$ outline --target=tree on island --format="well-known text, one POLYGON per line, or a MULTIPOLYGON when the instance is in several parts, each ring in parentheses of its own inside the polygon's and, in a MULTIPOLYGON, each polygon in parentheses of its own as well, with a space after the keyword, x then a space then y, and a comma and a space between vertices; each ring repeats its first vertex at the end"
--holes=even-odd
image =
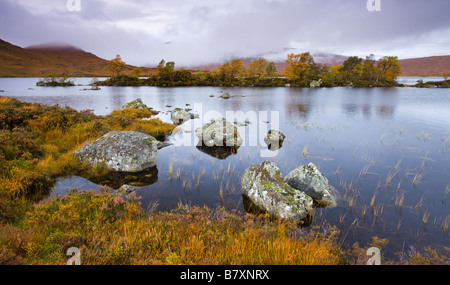
POLYGON ((174 77, 174 74, 175 64, 173 61, 169 62, 166 63, 164 59, 162 59, 158 65, 157 67, 157 71, 156 75, 160 77, 158 78, 164 81, 173 81, 174 77))
POLYGON ((241 59, 234 59, 230 62, 227 62, 223 64, 219 67, 218 72, 222 78, 223 81, 228 81, 230 85, 235 77, 239 77, 243 75, 245 71, 245 66, 241 59))
POLYGON ((109 61, 108 60, 108 65, 107 65, 112 74, 112 76, 119 77, 121 73, 126 67, 126 63, 122 60, 120 55, 118 53, 115 58, 109 61))
POLYGON ((265 58, 261 57, 257 59, 254 59, 249 65, 248 73, 250 77, 251 77, 255 76, 260 77, 265 73, 269 63, 265 58))
POLYGON ((305 79, 312 71, 314 64, 314 60, 309 52, 298 54, 289 53, 286 62, 289 64, 284 68, 285 75, 289 80, 294 81, 300 81, 305 79))
POLYGON ((342 74, 344 79, 349 80, 353 80, 357 78, 361 75, 362 71, 362 58, 360 58, 356 56, 351 56, 344 62, 342 68, 341 66, 340 71, 342 74))
POLYGON ((131 76, 133 77, 137 77, 136 78, 141 76, 142 70, 138 67, 136 67, 136 68, 132 70, 131 76))
POLYGON ((272 77, 270 76, 274 76, 276 74, 277 70, 276 66, 274 62, 269 62, 269 63, 266 68, 266 72, 267 76, 272 77))
POLYGON ((44 78, 37 82, 36 85, 39 86, 53 86, 51 87, 59 86, 63 86, 61 87, 68 86, 73 86, 75 85, 73 81, 69 79, 73 76, 67 72, 63 72, 63 73, 59 75, 58 73, 54 72, 44 76, 44 78))
POLYGON ((366 81, 372 82, 373 79, 375 74, 376 74, 377 70, 375 65, 376 61, 373 54, 368 55, 366 58, 362 63, 362 76, 364 80, 368 80, 366 81))
POLYGON ((384 80, 388 82, 392 82, 395 81, 400 74, 401 72, 401 68, 397 56, 384 56, 378 61, 377 68, 378 72, 377 81, 384 80))

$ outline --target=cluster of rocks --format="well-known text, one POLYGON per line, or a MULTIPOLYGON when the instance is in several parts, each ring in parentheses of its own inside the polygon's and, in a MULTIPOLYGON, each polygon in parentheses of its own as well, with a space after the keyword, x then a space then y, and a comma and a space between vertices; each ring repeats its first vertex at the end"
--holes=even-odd
POLYGON ((180 125, 187 121, 191 119, 199 118, 199 114, 188 112, 192 109, 187 108, 183 110, 184 109, 179 108, 175 108, 175 109, 171 111, 171 119, 174 124, 179 125, 180 125))
POLYGON ((284 179, 279 169, 273 162, 265 161, 259 165, 253 165, 248 168, 241 179, 241 187, 244 197, 248 199, 253 207, 263 212, 267 212, 273 217, 301 222, 309 220, 315 205, 324 206, 336 206, 335 195, 336 191, 326 178, 322 175, 315 165, 311 163, 307 165, 300 166, 293 170, 284 179))
MULTIPOLYGON (((245 172, 240 182, 246 208, 257 209, 278 218, 304 222, 310 217, 315 206, 336 206, 336 192, 334 188, 313 163, 300 166, 291 171, 287 176, 283 177, 279 168, 273 162, 265 161, 261 164, 250 166, 245 172)), ((97 140, 86 145, 74 153, 75 157, 82 161, 86 161, 94 166, 101 164, 115 173, 108 175, 107 180, 116 181, 116 187, 124 192, 135 191, 137 183, 130 174, 146 173, 150 184, 157 180, 156 159, 157 150, 163 145, 152 136, 137 132, 115 131, 106 134, 97 140)), ((228 122, 224 118, 220 117, 195 130, 195 134, 199 139, 198 149, 220 159, 224 159, 229 155, 236 152, 243 142, 236 125, 228 122)), ((267 134, 264 139, 269 148, 273 146, 280 148, 286 137, 281 131, 271 129, 267 134)), ((181 123, 194 117, 188 111, 177 108, 172 111, 172 120, 181 123)), ((123 106, 123 108, 149 108, 138 99, 123 106)))

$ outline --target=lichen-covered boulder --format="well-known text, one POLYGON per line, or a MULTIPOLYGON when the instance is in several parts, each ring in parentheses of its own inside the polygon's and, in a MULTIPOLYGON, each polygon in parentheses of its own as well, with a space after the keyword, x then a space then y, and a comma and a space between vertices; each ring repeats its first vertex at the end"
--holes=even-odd
POLYGON ((313 208, 313 199, 303 192, 295 189, 285 183, 280 171, 278 167, 273 162, 265 161, 259 165, 253 165, 248 168, 241 179, 241 188, 244 196, 261 209, 268 213, 273 217, 301 222, 308 218, 312 214, 313 208))
POLYGON ((143 103, 141 98, 139 98, 133 101, 129 102, 122 106, 122 109, 131 108, 140 109, 144 109, 148 108, 147 105, 146 105, 143 103))
POLYGON ((283 140, 287 137, 281 132, 276 130, 269 130, 264 138, 264 141, 268 144, 280 143, 281 144, 285 141, 283 140))
POLYGON ((316 203, 322 206, 336 206, 336 200, 335 195, 337 192, 334 188, 313 163, 308 163, 310 164, 298 167, 290 172, 285 178, 285 182, 293 188, 297 189, 304 192, 309 196, 313 198, 316 203))
POLYGON ((155 138, 147 134, 136 132, 128 132, 114 131, 106 134, 97 140, 86 145, 74 153, 75 157, 82 161, 86 161, 95 166, 99 163, 103 163, 103 165, 113 171, 126 172, 139 172, 156 165, 156 156, 158 144, 155 138))
POLYGON ((223 99, 228 99, 232 96, 227 92, 225 93, 224 93, 220 96, 219 97, 223 99))
POLYGON ((199 139, 201 143, 209 147, 217 146, 238 147, 243 143, 243 141, 239 134, 236 126, 228 122, 223 118, 219 118, 207 124, 202 127, 195 130, 195 134, 199 139))
POLYGON ((279 149, 282 145, 285 139, 285 135, 281 132, 280 131, 271 129, 272 130, 269 130, 267 135, 264 138, 265 143, 268 145, 269 149, 279 149))
POLYGON ((322 81, 322 79, 318 79, 320 80, 315 80, 311 81, 310 86, 312 88, 317 88, 321 87, 322 81))

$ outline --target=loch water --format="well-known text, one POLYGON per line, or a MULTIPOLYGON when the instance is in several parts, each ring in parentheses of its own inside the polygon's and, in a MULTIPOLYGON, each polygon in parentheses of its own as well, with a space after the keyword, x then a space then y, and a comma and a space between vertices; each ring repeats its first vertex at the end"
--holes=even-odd
MULTIPOLYGON (((447 256, 450 252, 449 228, 450 220, 450 89, 432 88, 428 89, 407 87, 397 88, 358 88, 342 87, 313 89, 309 88, 195 87, 104 87, 97 91, 83 90, 89 86, 59 87, 36 87, 37 78, 0 78, 0 96, 14 97, 22 101, 67 106, 78 110, 91 109, 95 114, 106 115, 128 102, 140 98, 147 105, 162 112, 156 116, 170 123, 170 110, 177 107, 199 114, 199 118, 190 120, 179 126, 174 134, 167 138, 170 145, 158 151, 156 168, 151 173, 152 179, 138 179, 137 193, 144 208, 155 206, 157 211, 168 211, 177 207, 178 203, 193 206, 223 207, 245 213, 239 178, 249 166, 268 160, 276 163, 284 176, 297 167, 311 162, 317 165, 339 193, 338 205, 333 208, 316 208, 311 226, 335 226, 340 232, 339 240, 343 246, 349 247, 355 242, 366 246, 373 236, 388 239, 389 243, 382 253, 393 258, 396 251, 405 253, 430 247, 447 256), (220 153, 197 147, 195 129, 215 118, 234 114, 239 122, 250 121, 248 125, 242 124, 237 128, 245 143, 234 153, 220 153), (286 140, 278 151, 269 150, 262 139, 270 128, 278 129, 286 135, 286 140), (220 99, 220 95, 229 92, 231 99, 220 99)), ((84 190, 99 189, 99 185, 82 177, 73 176, 58 178, 51 195, 62 195, 72 188, 84 190)), ((87 85, 92 78, 75 78, 75 84, 87 85)))

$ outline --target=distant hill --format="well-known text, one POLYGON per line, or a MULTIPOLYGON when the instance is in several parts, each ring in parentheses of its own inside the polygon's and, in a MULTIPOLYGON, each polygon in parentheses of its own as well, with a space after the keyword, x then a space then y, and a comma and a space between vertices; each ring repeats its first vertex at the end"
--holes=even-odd
MULTIPOLYGON (((61 74, 65 72, 75 76, 98 77, 109 76, 110 72, 107 67, 107 60, 100 58, 93 54, 82 50, 76 47, 61 44, 33 46, 24 48, 14 45, 0 39, 0 77, 41 77, 55 72, 61 74)), ((149 68, 141 67, 143 76, 151 75, 155 72, 155 68, 149 68)), ((130 74, 135 67, 128 64, 124 74, 130 74)))
POLYGON ((401 66, 402 72, 402 76, 442 76, 442 72, 450 72, 450 55, 445 56, 437 56, 418 58, 407 59, 399 60, 401 66))

